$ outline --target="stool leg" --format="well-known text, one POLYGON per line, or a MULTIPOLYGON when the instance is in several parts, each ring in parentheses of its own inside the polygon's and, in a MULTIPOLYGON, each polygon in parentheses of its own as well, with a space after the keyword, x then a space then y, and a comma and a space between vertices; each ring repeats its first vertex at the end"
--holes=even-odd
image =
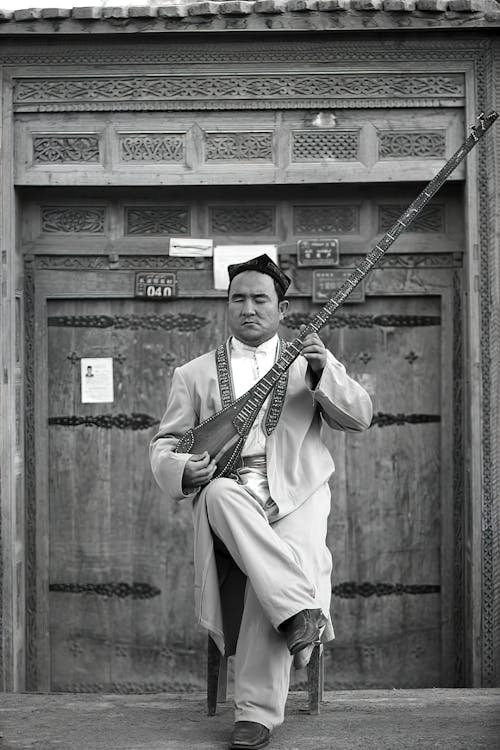
POLYGON ((219 672, 218 688, 217 695, 217 699, 219 702, 223 702, 227 701, 228 668, 228 657, 222 657, 221 660, 219 672))
POLYGON ((312 715, 320 715, 320 703, 323 699, 324 679, 324 667, 323 648, 322 644, 318 643, 314 647, 307 669, 308 681, 309 707, 309 713, 312 715))
POLYGON ((222 656, 217 646, 210 636, 208 636, 207 653, 207 708, 209 717, 216 714, 219 686, 219 676, 222 656))

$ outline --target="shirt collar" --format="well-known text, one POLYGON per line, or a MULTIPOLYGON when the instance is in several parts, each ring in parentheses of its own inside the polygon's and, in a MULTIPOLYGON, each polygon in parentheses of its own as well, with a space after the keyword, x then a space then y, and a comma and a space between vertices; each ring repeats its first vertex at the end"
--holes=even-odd
POLYGON ((237 353, 252 355, 261 353, 270 356, 271 354, 274 358, 276 354, 279 338, 276 333, 273 337, 256 347, 250 346, 242 342, 233 336, 230 338, 230 346, 231 350, 237 353))

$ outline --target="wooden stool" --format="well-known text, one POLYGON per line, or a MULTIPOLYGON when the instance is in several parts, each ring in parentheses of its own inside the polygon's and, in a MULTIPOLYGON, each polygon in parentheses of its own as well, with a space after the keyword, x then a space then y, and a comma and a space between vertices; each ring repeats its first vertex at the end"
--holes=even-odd
MULTIPOLYGON (((228 658, 222 656, 217 646, 210 636, 208 636, 207 661, 207 707, 209 716, 215 716, 218 701, 225 701, 227 697, 227 672, 228 658)), ((324 683, 324 657, 322 644, 316 644, 307 667, 308 687, 308 695, 309 715, 320 715, 320 704, 323 699, 324 683)))
MULTIPOLYGON (((212 716, 216 714, 217 701, 225 701, 227 697, 227 667, 228 657, 235 654, 244 603, 244 597, 247 579, 235 563, 224 544, 216 535, 212 533, 219 583, 226 654, 223 658, 214 641, 208 635, 207 666, 207 697, 208 715, 212 716)), ((320 714, 320 703, 323 699, 324 673, 323 646, 319 643, 313 650, 307 669, 308 679, 309 713, 315 715, 320 714)))

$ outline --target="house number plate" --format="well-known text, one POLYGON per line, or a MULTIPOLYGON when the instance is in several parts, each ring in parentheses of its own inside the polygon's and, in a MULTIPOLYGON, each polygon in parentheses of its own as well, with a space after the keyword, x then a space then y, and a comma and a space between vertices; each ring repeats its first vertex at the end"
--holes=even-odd
POLYGON ((136 274, 135 283, 135 296, 155 300, 175 297, 177 289, 177 278, 175 273, 149 273, 141 272, 136 274))

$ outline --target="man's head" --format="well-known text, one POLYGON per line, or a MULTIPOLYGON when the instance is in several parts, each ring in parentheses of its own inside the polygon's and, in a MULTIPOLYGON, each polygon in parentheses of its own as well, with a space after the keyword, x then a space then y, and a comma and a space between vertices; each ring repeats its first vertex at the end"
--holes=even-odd
POLYGON ((288 306, 288 301, 282 298, 291 282, 266 254, 246 262, 229 266, 228 270, 230 281, 228 293, 228 315, 230 331, 242 342, 255 347, 269 339, 276 333, 288 306))

